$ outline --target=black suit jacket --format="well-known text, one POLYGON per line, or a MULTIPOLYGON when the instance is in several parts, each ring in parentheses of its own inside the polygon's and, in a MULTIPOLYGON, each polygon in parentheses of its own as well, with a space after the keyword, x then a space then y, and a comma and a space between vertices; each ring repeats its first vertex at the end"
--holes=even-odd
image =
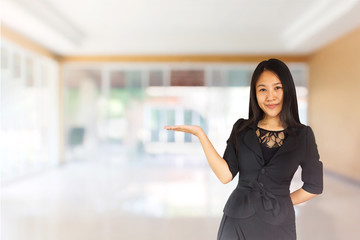
POLYGON ((300 165, 302 169, 302 180, 304 183, 302 187, 305 191, 316 194, 322 193, 323 187, 323 168, 318 151, 313 131, 310 126, 305 126, 298 128, 288 128, 295 134, 288 134, 282 146, 278 149, 276 153, 270 160, 268 164, 264 166, 264 161, 260 144, 256 135, 257 122, 247 127, 238 134, 236 138, 236 147, 234 141, 234 135, 236 131, 246 120, 241 117, 234 125, 227 144, 223 157, 225 159, 234 178, 239 173, 239 181, 237 186, 230 196, 224 208, 224 214, 230 217, 237 218, 246 218, 255 214, 259 215, 263 220, 276 225, 284 224, 289 222, 295 224, 295 217, 293 205, 290 196, 289 187, 294 174, 300 165))

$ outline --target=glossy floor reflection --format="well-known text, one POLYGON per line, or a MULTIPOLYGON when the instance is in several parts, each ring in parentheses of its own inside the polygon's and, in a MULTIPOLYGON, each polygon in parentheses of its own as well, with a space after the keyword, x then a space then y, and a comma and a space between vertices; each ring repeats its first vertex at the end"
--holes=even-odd
MULTIPOLYGON (((215 239, 222 214, 223 207, 236 182, 224 185, 219 182, 208 166, 203 156, 175 156, 169 155, 138 157, 122 157, 118 155, 104 159, 76 161, 59 168, 40 173, 6 185, 2 187, 1 234, 3 240, 80 240, 110 240, 114 239, 135 240, 139 239, 176 240, 215 239), (131 161, 125 159, 136 159, 131 161)), ((325 186, 323 194, 302 205, 296 206, 298 240, 309 240, 356 239, 360 234, 359 224, 360 220, 360 187, 339 179, 329 174, 325 174, 325 186)), ((292 185, 292 190, 301 185, 298 172, 292 185)))

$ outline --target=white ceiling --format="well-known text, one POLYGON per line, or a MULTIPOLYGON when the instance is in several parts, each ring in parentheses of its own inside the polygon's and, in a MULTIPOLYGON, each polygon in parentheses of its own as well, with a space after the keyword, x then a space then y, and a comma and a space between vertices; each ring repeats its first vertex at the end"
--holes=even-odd
POLYGON ((360 0, 175 0, 21 0, 1 0, 1 23, 61 55, 143 55, 162 54, 166 55, 199 54, 244 54, 248 55, 271 54, 308 54, 318 49, 339 37, 360 26, 360 0))

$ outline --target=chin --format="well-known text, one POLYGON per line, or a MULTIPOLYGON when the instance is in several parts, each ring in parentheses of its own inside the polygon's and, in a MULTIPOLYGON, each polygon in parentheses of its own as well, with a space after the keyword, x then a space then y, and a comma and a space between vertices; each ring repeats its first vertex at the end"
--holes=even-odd
POLYGON ((264 116, 271 117, 269 118, 274 118, 280 116, 280 112, 276 113, 270 112, 271 113, 267 112, 264 112, 264 116))

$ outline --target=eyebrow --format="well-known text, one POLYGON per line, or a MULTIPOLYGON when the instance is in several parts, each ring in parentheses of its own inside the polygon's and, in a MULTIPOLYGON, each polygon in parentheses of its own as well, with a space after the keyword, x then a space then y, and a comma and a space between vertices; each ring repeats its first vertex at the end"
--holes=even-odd
MULTIPOLYGON (((263 84, 259 84, 257 87, 257 88, 262 86, 266 87, 267 86, 263 84)), ((282 84, 280 83, 282 82, 278 82, 274 84, 272 85, 275 85, 282 84)))

